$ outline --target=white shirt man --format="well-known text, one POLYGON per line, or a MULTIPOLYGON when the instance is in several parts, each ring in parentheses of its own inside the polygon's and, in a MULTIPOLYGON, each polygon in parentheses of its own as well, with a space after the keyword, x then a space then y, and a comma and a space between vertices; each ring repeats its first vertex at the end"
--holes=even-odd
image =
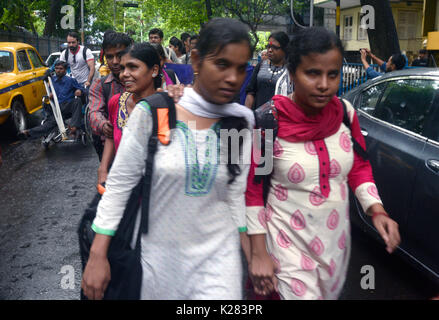
POLYGON ((67 37, 68 48, 61 53, 60 60, 68 63, 73 76, 78 82, 84 86, 89 86, 92 82, 95 71, 95 60, 93 55, 90 49, 86 48, 85 59, 83 51, 85 47, 80 45, 79 44, 77 36, 76 38, 77 33, 71 32, 67 37), (66 50, 69 50, 66 62, 66 50))

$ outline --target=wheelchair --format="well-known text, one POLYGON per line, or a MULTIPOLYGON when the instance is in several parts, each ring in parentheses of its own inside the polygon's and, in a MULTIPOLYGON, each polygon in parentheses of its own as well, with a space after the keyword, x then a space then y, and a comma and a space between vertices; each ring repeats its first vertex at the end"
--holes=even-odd
MULTIPOLYGON (((87 133, 87 130, 91 130, 86 115, 88 107, 88 94, 85 95, 85 104, 82 103, 83 120, 79 128, 75 139, 70 138, 69 120, 64 118, 61 112, 55 90, 49 90, 49 88, 54 88, 50 76, 43 80, 46 89, 47 95, 43 97, 43 108, 46 114, 52 112, 57 125, 48 133, 44 135, 41 141, 42 146, 47 150, 51 145, 61 143, 81 143, 85 146, 92 142, 91 135, 87 133), (49 99, 48 92, 52 92, 53 96, 53 100, 49 99)), ((43 125, 47 118, 41 123, 43 125)), ((80 99, 79 97, 75 97, 75 99, 80 99)))

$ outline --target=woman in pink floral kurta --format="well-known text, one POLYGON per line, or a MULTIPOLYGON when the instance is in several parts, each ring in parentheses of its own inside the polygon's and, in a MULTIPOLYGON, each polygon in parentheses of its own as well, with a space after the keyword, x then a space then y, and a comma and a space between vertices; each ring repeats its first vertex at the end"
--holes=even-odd
POLYGON ((311 28, 299 35, 290 46, 289 68, 295 87, 295 93, 289 97, 275 96, 273 100, 276 109, 279 131, 274 145, 273 170, 267 202, 264 208, 262 185, 254 183, 255 163, 250 171, 246 196, 248 233, 252 240, 252 255, 250 269, 256 292, 266 293, 274 287, 283 299, 337 299, 346 277, 350 253, 350 231, 348 185, 354 192, 365 212, 373 216, 373 222, 386 242, 389 252, 393 251, 399 242, 398 226, 385 212, 374 181, 370 164, 353 151, 351 137, 365 147, 355 109, 346 101, 351 130, 343 122, 343 105, 335 95, 338 88, 343 50, 340 41, 336 36, 321 28, 311 28), (267 252, 262 244, 263 238, 266 242, 267 252))

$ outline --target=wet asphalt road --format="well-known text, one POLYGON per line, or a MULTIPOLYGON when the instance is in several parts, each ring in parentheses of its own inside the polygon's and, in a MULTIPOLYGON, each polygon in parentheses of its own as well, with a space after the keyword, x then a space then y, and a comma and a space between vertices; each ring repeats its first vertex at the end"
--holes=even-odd
MULTIPOLYGON (((46 151, 41 146, 39 140, 29 141, 18 141, 0 126, 0 141, 4 162, 0 170, 0 300, 70 300, 79 299, 81 275, 81 267, 76 230, 83 212, 95 192, 96 171, 98 166, 97 156, 92 146, 72 145, 57 145, 46 151), (74 282, 70 282, 63 277, 74 274, 74 282)), ((404 262, 396 255, 388 255, 383 246, 367 238, 362 231, 352 227, 353 244, 348 279, 340 298, 344 300, 416 299, 428 299, 439 293, 439 289, 430 281, 404 262), (375 271, 375 289, 361 290, 361 268, 365 265, 372 265, 375 271)), ((39 122, 40 113, 31 117, 33 125, 39 122)))

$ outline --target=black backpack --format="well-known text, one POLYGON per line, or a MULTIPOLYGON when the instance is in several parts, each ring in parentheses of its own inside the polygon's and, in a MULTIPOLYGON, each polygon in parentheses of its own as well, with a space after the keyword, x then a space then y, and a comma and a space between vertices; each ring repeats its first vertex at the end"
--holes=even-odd
MULTIPOLYGON (((108 252, 108 258, 111 270, 111 280, 104 294, 104 299, 109 300, 136 300, 140 299, 140 295, 142 279, 142 268, 140 260, 140 243, 141 235, 148 232, 149 203, 153 170, 154 158, 158 144, 158 139, 159 123, 157 109, 168 108, 168 123, 170 131, 176 127, 176 114, 175 105, 172 99, 166 93, 160 92, 146 98, 142 99, 148 103, 151 110, 153 122, 152 132, 148 142, 148 150, 146 164, 145 174, 133 190, 128 201, 122 218, 115 234, 112 238, 108 252), (135 233, 135 222, 140 203, 142 208, 140 226, 136 241, 136 245, 133 250, 130 245, 135 233)), ((78 232, 81 259, 83 272, 89 257, 90 250, 95 234, 91 227, 96 214, 101 195, 97 193, 87 209, 80 222, 78 232)), ((81 299, 86 299, 81 289, 81 299)))
MULTIPOLYGON (((269 101, 254 111, 256 123, 256 128, 261 129, 262 133, 261 145, 262 155, 263 157, 265 148, 273 149, 274 143, 277 136, 278 130, 276 109, 273 101, 269 101), (265 129, 273 129, 273 140, 271 141, 265 139, 265 129)), ((263 192, 264 206, 266 203, 270 186, 271 174, 265 175, 254 175, 254 182, 258 184, 262 182, 263 184, 263 192)), ((366 161, 368 158, 367 151, 351 136, 354 151, 362 158, 366 161)), ((340 100, 343 106, 343 122, 348 129, 351 130, 351 125, 347 111, 346 105, 343 99, 340 100)), ((257 167, 263 167, 265 163, 260 163, 257 167)))

